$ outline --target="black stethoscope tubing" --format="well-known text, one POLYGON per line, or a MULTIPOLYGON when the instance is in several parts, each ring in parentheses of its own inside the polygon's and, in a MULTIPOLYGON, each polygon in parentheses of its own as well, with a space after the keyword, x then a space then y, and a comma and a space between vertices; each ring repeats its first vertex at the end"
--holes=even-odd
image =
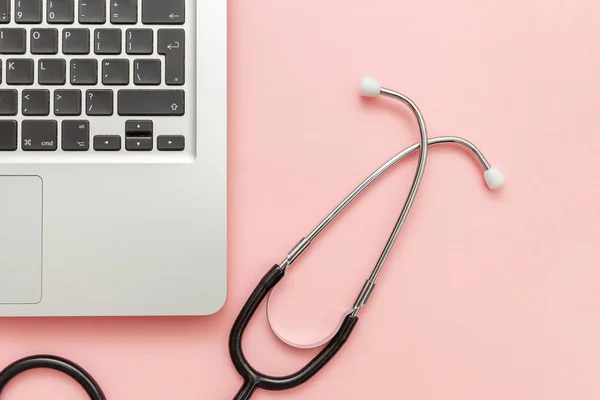
POLYGON ((18 360, 6 367, 0 374, 0 397, 8 383, 21 374, 30 370, 37 369, 51 369, 60 372, 73 378, 85 391, 89 396, 91 400, 107 400, 100 386, 91 375, 87 371, 77 364, 70 360, 55 356, 49 355, 36 355, 18 360))

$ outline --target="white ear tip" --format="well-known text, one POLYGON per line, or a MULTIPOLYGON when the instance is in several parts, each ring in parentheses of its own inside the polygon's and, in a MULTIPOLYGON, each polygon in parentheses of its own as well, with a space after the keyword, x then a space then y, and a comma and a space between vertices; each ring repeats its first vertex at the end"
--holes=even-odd
POLYGON ((374 97, 378 96, 381 92, 382 86, 378 81, 374 79, 369 77, 362 78, 360 89, 361 95, 368 97, 374 97))
POLYGON ((499 188, 504 184, 505 180, 505 176, 497 167, 492 167, 484 172, 484 178, 487 185, 492 191, 499 188))

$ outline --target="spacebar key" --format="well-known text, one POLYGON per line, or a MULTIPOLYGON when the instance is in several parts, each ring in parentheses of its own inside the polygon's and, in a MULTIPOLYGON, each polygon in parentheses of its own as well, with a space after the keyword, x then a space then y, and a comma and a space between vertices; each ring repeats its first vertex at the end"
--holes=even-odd
POLYGON ((118 95, 118 114, 122 116, 180 116, 184 115, 185 107, 185 92, 182 90, 119 90, 118 95))

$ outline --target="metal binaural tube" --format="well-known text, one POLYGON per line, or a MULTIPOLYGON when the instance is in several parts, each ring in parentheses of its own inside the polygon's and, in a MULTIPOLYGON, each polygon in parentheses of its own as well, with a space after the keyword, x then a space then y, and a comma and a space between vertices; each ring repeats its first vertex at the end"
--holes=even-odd
MULTIPOLYGON (((414 102, 404 95, 388 89, 382 88, 381 94, 403 102, 412 110, 418 122, 420 134, 420 141, 415 149, 421 149, 418 165, 410 192, 404 205, 403 209, 383 251, 373 271, 375 278, 379 273, 402 227, 411 208, 415 198, 424 173, 426 161, 428 141, 426 127, 423 115, 414 102)), ((344 209, 376 179, 384 172, 394 164, 387 165, 389 162, 376 171, 364 181, 341 203, 336 208, 306 237, 301 239, 299 243, 290 251, 285 259, 279 264, 281 269, 285 270, 290 265, 307 249, 310 244, 344 209)))

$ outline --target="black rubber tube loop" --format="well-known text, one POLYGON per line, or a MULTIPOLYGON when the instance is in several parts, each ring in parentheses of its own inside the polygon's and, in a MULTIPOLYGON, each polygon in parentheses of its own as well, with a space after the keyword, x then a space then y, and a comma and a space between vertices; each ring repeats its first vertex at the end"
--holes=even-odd
POLYGON ((60 357, 49 355, 37 355, 28 357, 15 361, 0 372, 0 397, 9 382, 19 375, 27 371, 34 369, 50 369, 58 371, 67 375, 74 379, 86 392, 89 396, 91 400, 107 400, 101 388, 91 375, 80 366, 69 360, 60 357))
MULTIPOLYGON (((316 374, 336 355, 346 342, 358 321, 358 317, 348 315, 337 333, 324 349, 305 366, 296 373, 281 377, 275 377, 263 374, 255 370, 245 358, 242 347, 242 338, 245 330, 257 309, 272 288, 284 277, 285 272, 276 264, 263 278, 245 304, 234 324, 230 333, 229 348, 232 361, 239 373, 244 378, 244 383, 234 400, 248 400, 258 388, 273 391, 280 391, 294 388, 306 382, 316 374)), ((85 391, 92 400, 106 400, 104 393, 93 377, 82 367, 67 359, 50 355, 36 355, 17 360, 0 372, 0 397, 10 381, 22 373, 34 369, 51 369, 66 374, 75 380, 85 391)))
POLYGON ((263 374, 254 369, 245 358, 242 347, 242 338, 245 330, 257 309, 267 295, 285 275, 284 271, 276 264, 264 276, 248 299, 233 326, 230 334, 229 345, 230 355, 237 372, 244 378, 244 383, 234 400, 248 400, 258 388, 273 391, 280 391, 294 388, 306 382, 316 374, 334 357, 347 341, 359 318, 350 315, 346 317, 337 333, 322 351, 305 366, 296 373, 280 377, 275 377, 263 374))

